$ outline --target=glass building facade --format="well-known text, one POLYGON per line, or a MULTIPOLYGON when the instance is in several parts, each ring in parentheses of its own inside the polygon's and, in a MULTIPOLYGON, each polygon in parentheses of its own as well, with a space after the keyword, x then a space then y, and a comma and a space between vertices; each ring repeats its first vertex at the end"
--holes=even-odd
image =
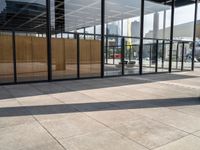
POLYGON ((200 67, 200 0, 98 0, 0 0, 0 84, 48 81, 115 76, 136 75, 180 71, 191 71, 196 67, 200 67))

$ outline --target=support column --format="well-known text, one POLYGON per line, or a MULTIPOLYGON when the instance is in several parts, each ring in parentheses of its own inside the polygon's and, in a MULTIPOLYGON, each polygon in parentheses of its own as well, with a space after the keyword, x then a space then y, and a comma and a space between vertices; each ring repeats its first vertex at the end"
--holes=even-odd
POLYGON ((125 50, 125 41, 124 36, 121 41, 121 57, 122 71, 122 75, 124 75, 124 64, 125 50))
POLYGON ((46 20, 47 28, 46 32, 47 36, 47 57, 48 61, 47 59, 48 65, 47 63, 48 67, 48 80, 49 82, 52 81, 52 60, 51 55, 52 57, 51 50, 51 19, 50 8, 51 10, 50 5, 50 0, 46 0, 46 10, 47 14, 46 12, 47 15, 46 20))
POLYGON ((196 27, 197 19, 198 5, 198 0, 195 0, 195 14, 194 27, 193 43, 192 57, 192 71, 194 71, 194 59, 195 55, 196 43, 196 27))
POLYGON ((79 80, 80 76, 80 35, 77 33, 76 37, 77 41, 77 77, 79 80))
POLYGON ((142 63, 143 57, 143 39, 144 25, 144 0, 141 0, 141 16, 140 23, 141 21, 140 28, 140 42, 139 57, 139 74, 142 75, 142 69, 143 63, 142 65, 143 61, 142 63))
POLYGON ((101 75, 102 79, 104 76, 104 38, 105 24, 105 0, 101 0, 101 75))
POLYGON ((17 71, 16 62, 17 64, 16 59, 16 48, 15 35, 15 31, 12 31, 12 39, 13 53, 13 67, 14 79, 14 83, 17 83, 17 71))
POLYGON ((171 26, 170 41, 170 45, 169 60, 169 73, 173 72, 172 71, 172 57, 173 43, 173 37, 174 23, 174 14, 175 10, 174 12, 175 6, 175 0, 172 0, 172 5, 171 20, 171 26))

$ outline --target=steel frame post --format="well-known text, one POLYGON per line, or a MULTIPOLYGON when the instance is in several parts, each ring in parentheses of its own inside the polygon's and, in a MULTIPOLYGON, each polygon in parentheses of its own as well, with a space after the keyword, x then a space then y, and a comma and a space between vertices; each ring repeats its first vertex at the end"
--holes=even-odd
POLYGON ((105 0, 101 0, 101 78, 105 77, 104 76, 104 38, 105 24, 105 0))
POLYGON ((50 8, 51 10, 50 6, 51 8, 50 4, 50 0, 46 0, 46 15, 47 13, 46 19, 46 23, 47 31, 46 29, 47 39, 47 57, 48 73, 48 80, 49 82, 52 81, 52 60, 51 45, 51 19, 50 8))
POLYGON ((17 64, 16 59, 16 47, 15 36, 15 32, 13 29, 12 34, 12 41, 13 55, 13 67, 14 79, 14 83, 17 83, 17 69, 16 62, 17 64))
POLYGON ((155 65, 155 71, 157 74, 158 70, 158 54, 159 44, 159 40, 156 40, 156 57, 154 58, 156 58, 155 62, 156 60, 155 65))
POLYGON ((173 72, 172 71, 172 57, 173 43, 173 34, 174 30, 173 32, 174 28, 174 15, 175 9, 174 11, 175 7, 175 0, 172 0, 172 4, 171 8, 172 6, 171 17, 171 29, 170 33, 171 31, 170 36, 170 45, 169 60, 169 73, 173 72))
POLYGON ((121 41, 121 57, 122 71, 122 76, 124 76, 124 62, 125 58, 124 60, 125 54, 125 38, 123 37, 121 41))
POLYGON ((185 70, 184 69, 184 63, 185 49, 185 43, 183 41, 182 46, 182 54, 181 67, 181 71, 185 70))
POLYGON ((143 38, 144 28, 143 30, 144 26, 144 0, 141 0, 141 15, 140 20, 141 24, 140 25, 140 41, 139 56, 139 74, 142 75, 143 74, 142 71, 143 73, 142 69, 143 71, 142 65, 143 67, 143 61, 142 63, 143 59, 142 60, 143 56, 143 38))
POLYGON ((77 46, 77 78, 80 79, 80 37, 79 33, 76 34, 77 46))
POLYGON ((197 19, 198 5, 198 0, 195 0, 195 7, 194 22, 194 29, 193 38, 193 42, 192 57, 192 63, 191 70, 194 71, 194 66, 195 68, 194 63, 195 52, 196 46, 196 31, 197 19))

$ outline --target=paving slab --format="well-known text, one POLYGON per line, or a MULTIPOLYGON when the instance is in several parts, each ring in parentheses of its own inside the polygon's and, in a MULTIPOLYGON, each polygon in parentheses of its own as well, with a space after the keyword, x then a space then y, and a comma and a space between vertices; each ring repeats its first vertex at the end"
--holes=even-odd
POLYGON ((154 150, 199 150, 200 146, 200 138, 195 137, 195 136, 190 135, 186 137, 185 137, 173 142, 168 144, 154 150))
POLYGON ((40 121, 43 126, 55 137, 58 139, 60 139, 72 137, 76 136, 93 132, 102 131, 106 129, 107 129, 107 127, 100 123, 90 118, 83 114, 79 113, 73 113, 75 114, 70 114, 65 117, 58 119, 40 121))
POLYGON ((5 128, 0 128, 0 149, 5 150, 33 150, 37 149, 42 150, 48 150, 52 149, 57 150, 63 150, 63 147, 59 144, 47 133, 45 129, 44 129, 37 123, 34 123, 30 124, 24 124, 22 125, 5 128))
POLYGON ((61 143, 70 150, 110 150, 147 150, 146 148, 127 138, 115 132, 109 130, 107 131, 106 131, 98 133, 93 133, 76 137, 71 139, 65 139, 61 140, 61 143))
POLYGON ((109 127, 114 127, 121 126, 121 124, 126 123, 139 119, 141 119, 143 116, 129 112, 125 110, 118 110, 118 108, 114 107, 110 107, 112 108, 107 108, 110 110, 100 111, 86 112, 87 115, 104 124, 109 127))
POLYGON ((199 137, 200 139, 200 131, 198 131, 192 134, 195 135, 199 137))
POLYGON ((199 150, 200 128, 200 103, 199 99, 200 95, 200 76, 198 71, 193 72, 185 72, 169 74, 159 74, 139 76, 130 76, 111 78, 68 81, 45 83, 40 83, 0 86, 0 149, 7 150, 13 149, 20 150, 31 150, 35 149, 42 150, 51 149, 60 150, 97 150, 144 150, 148 149, 165 150, 191 150, 199 150))
POLYGON ((156 148, 157 147, 168 143, 187 135, 188 134, 184 132, 177 129, 163 124, 155 121, 143 118, 128 123, 124 123, 124 125, 119 127, 115 128, 116 131, 127 137, 128 137, 133 140, 150 149, 156 148))

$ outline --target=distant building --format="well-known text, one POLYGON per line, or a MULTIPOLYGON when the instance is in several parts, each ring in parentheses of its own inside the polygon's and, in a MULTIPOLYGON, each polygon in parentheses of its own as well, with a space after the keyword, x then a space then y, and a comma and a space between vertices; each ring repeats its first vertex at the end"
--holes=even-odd
POLYGON ((132 22, 131 23, 131 36, 134 37, 139 37, 140 35, 140 22, 136 21, 132 22))
MULTIPOLYGON (((131 37, 140 37, 140 22, 136 21, 132 22, 131 23, 131 37)), ((131 39, 131 43, 133 44, 136 43, 136 39, 131 39)))
MULTIPOLYGON (((120 35, 120 29, 118 24, 116 23, 111 23, 107 25, 107 34, 110 35, 120 35)), ((120 38, 118 38, 112 37, 114 38, 109 38, 109 42, 111 39, 112 43, 111 41, 112 44, 114 41, 115 45, 120 45, 120 38)))
MULTIPOLYGON (((175 25, 174 28, 174 34, 173 32, 174 39, 178 39, 176 40, 182 39, 189 40, 193 40, 193 34, 194 22, 190 22, 188 23, 187 23, 179 25, 175 25)), ((163 29, 160 29, 158 32, 158 38, 163 39, 163 38, 165 39, 169 39, 170 37, 170 32, 171 28, 169 27, 168 26, 165 30, 165 33, 163 33, 163 29)), ((197 30, 196 35, 197 33, 196 37, 200 39, 200 20, 198 20, 197 23, 197 30)), ((153 37, 153 31, 151 31, 147 33, 146 32, 145 37, 153 37)))
POLYGON ((114 23, 110 23, 112 24, 108 24, 107 30, 107 34, 110 35, 119 35, 119 26, 116 24, 114 23))

